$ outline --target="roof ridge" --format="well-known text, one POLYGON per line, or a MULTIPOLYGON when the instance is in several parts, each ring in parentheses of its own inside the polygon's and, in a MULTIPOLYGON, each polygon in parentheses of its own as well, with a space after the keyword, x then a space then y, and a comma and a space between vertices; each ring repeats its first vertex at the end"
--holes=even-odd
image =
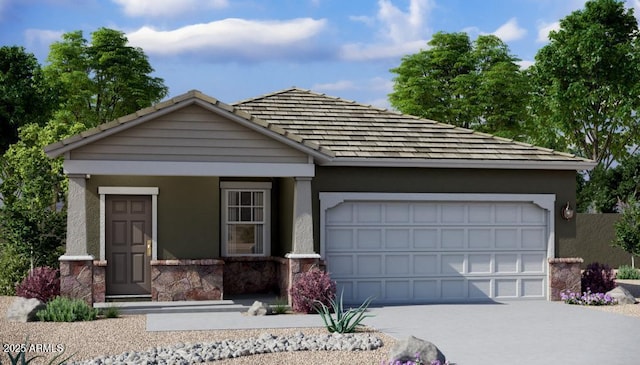
POLYGON ((297 86, 293 86, 291 87, 263 94, 253 97, 242 99, 234 102, 229 105, 235 106, 237 105, 255 101, 287 92, 289 91, 296 90, 303 90, 296 87, 297 86))

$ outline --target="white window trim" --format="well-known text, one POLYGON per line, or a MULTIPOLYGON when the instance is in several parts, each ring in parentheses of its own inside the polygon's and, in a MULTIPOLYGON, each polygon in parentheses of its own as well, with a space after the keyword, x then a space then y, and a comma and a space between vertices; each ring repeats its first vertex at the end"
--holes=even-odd
POLYGON ((150 195, 152 198, 152 260, 157 260, 157 197, 159 193, 159 187, 129 187, 120 186, 116 187, 98 187, 98 193, 100 197, 100 260, 106 260, 106 195, 150 195))
POLYGON ((271 192, 272 186, 271 182, 244 182, 224 181, 220 182, 221 200, 221 252, 223 257, 228 257, 251 256, 260 257, 269 256, 271 251, 270 241, 271 235, 271 192), (227 190, 264 191, 264 221, 263 244, 264 252, 253 254, 229 254, 227 248, 227 241, 228 231, 227 227, 228 211, 228 197, 227 190))

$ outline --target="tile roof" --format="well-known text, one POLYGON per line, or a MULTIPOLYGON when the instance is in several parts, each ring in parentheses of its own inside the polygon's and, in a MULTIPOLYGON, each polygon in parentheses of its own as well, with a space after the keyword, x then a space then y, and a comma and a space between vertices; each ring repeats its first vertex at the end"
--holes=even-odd
POLYGON ((190 91, 150 107, 101 125, 45 147, 45 152, 52 157, 154 118, 159 115, 173 111, 185 105, 196 103, 262 130, 315 157, 320 164, 347 165, 357 165, 361 164, 401 166, 524 168, 586 169, 594 167, 594 161, 551 150, 437 122, 297 88, 292 88, 245 100, 229 105, 195 90, 190 91))
POLYGON ((232 104, 237 108, 261 119, 277 125, 307 141, 312 141, 332 151, 337 158, 358 159, 407 159, 430 160, 526 161, 531 162, 564 163, 568 162, 589 165, 592 161, 567 154, 454 126, 374 107, 297 88, 292 88, 261 96, 232 104))

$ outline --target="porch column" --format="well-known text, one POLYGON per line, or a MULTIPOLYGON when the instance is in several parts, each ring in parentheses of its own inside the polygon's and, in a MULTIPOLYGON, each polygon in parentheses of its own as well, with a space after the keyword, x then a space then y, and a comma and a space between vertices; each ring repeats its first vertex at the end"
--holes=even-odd
POLYGON ((292 241, 293 250, 289 255, 299 258, 319 258, 318 254, 314 252, 312 206, 311 177, 295 177, 294 200, 294 205, 292 241))
POLYGON ((65 256, 88 256, 87 249, 87 239, 86 200, 86 175, 82 174, 73 175, 69 175, 68 194, 67 225, 66 250, 65 256))

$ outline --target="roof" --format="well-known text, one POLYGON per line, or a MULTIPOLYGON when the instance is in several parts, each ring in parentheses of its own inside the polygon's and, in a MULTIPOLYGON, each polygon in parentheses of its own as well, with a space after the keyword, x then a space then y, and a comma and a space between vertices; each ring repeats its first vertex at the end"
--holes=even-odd
POLYGON ((51 157, 59 156, 65 152, 167 113, 195 103, 248 125, 265 134, 277 137, 288 144, 313 156, 320 165, 361 166, 399 166, 477 168, 522 168, 545 169, 590 169, 596 164, 592 161, 572 155, 437 122, 297 88, 290 88, 284 90, 245 100, 229 105, 195 90, 99 126, 45 147, 45 152, 51 157))

